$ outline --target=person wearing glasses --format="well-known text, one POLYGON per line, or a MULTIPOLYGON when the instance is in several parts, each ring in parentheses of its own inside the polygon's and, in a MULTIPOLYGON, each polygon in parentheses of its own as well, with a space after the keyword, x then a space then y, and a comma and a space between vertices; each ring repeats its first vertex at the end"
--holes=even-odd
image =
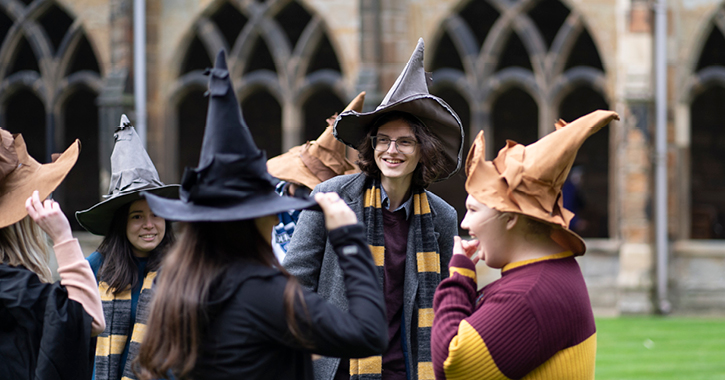
MULTIPOLYGON (((335 177, 316 186, 313 192, 337 192, 365 226, 367 243, 371 248, 377 269, 377 276, 386 302, 388 348, 382 355, 359 359, 323 357, 314 362, 315 379, 420 379, 433 378, 433 368, 430 353, 430 337, 433 318, 433 295, 436 287, 448 273, 447 264, 452 256, 453 238, 457 233, 457 214, 452 206, 425 189, 429 184, 446 179, 459 170, 464 135, 460 119, 447 103, 428 92, 426 73, 423 68, 423 43, 421 39, 406 67, 377 109, 373 112, 361 113, 354 111, 343 112, 335 121, 334 135, 344 143, 358 150, 361 173, 335 177)), ((305 287, 316 292, 343 310, 348 310, 343 272, 324 226, 323 214, 306 210, 301 213, 283 265, 305 287)))

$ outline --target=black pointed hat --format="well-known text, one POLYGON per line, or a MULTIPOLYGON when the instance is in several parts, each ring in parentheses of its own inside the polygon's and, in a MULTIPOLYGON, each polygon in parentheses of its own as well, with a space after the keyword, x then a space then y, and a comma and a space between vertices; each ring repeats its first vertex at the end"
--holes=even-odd
POLYGON ((423 63, 424 53, 424 40, 420 38, 412 55, 402 72, 381 103, 374 111, 361 113, 353 110, 347 111, 339 115, 335 122, 334 131, 335 137, 347 145, 359 150, 359 145, 363 140, 379 117, 388 112, 399 111, 411 114, 423 123, 433 135, 439 139, 443 147, 444 153, 449 159, 450 163, 447 168, 447 174, 436 181, 441 181, 448 178, 460 169, 462 162, 462 153, 465 134, 460 119, 453 109, 442 99, 429 93, 428 86, 431 74, 425 72, 423 63))
POLYGON ((217 222, 250 219, 296 209, 304 209, 316 206, 316 202, 311 198, 296 198, 278 195, 275 191, 275 181, 267 171, 265 152, 257 148, 251 134, 242 117, 241 110, 233 89, 226 63, 225 53, 222 49, 217 55, 215 67, 207 72, 209 76, 209 104, 199 164, 197 168, 186 168, 182 180, 180 192, 180 200, 170 200, 151 194, 146 194, 150 208, 157 215, 170 220, 193 222, 217 222))
POLYGON ((97 235, 106 235, 109 229, 115 213, 120 207, 128 203, 141 199, 140 191, 147 191, 165 197, 178 198, 179 185, 166 185, 161 182, 157 171, 146 151, 138 135, 126 116, 122 115, 119 127, 114 134, 115 143, 111 158, 111 168, 112 174, 108 194, 104 196, 104 200, 86 210, 76 212, 76 218, 81 226, 90 232, 97 235))

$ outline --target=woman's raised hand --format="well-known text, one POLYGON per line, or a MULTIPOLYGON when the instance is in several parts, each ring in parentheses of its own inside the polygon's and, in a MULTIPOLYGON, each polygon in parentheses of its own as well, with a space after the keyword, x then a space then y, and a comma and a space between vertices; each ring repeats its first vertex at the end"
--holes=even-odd
POLYGON ((26 201, 25 206, 28 213, 33 220, 40 226, 42 230, 46 232, 55 244, 64 242, 73 238, 69 222, 63 213, 58 203, 50 199, 41 202, 37 189, 26 201))
POLYGON ((336 192, 329 192, 327 193, 315 193, 315 199, 321 207, 325 217, 325 225, 328 230, 332 230, 343 226, 355 224, 357 223, 357 218, 355 214, 339 196, 336 192))
POLYGON ((479 261, 480 257, 476 254, 478 250, 479 244, 479 240, 463 240, 458 236, 454 236, 454 241, 453 254, 462 254, 472 260, 475 265, 479 261))

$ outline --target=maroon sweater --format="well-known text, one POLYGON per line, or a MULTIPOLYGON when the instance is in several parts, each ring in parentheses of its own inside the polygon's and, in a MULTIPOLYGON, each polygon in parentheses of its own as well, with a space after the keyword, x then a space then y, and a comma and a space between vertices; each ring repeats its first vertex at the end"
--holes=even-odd
POLYGON ((434 302, 435 319, 433 324, 431 347, 436 379, 465 379, 474 376, 482 378, 539 379, 593 379, 596 350, 596 329, 586 286, 578 264, 570 251, 536 260, 510 264, 503 269, 501 278, 476 292, 475 265, 463 255, 454 255, 450 263, 450 277, 442 282, 436 290, 434 302))
POLYGON ((405 359, 403 351, 403 343, 401 335, 401 325, 403 313, 403 299, 405 272, 405 267, 408 233, 410 222, 406 218, 406 213, 403 208, 393 213, 383 207, 385 247, 384 283, 384 293, 387 311, 389 342, 387 351, 382 356, 382 380, 406 380, 406 374, 405 359))

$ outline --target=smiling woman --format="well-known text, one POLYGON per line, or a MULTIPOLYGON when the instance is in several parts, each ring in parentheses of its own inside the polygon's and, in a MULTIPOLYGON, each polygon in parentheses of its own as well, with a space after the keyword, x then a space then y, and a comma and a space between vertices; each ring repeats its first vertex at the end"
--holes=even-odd
POLYGON ((152 213, 146 200, 137 200, 130 204, 128 211, 128 216, 126 228, 126 236, 131 244, 133 253, 137 257, 148 257, 150 252, 154 250, 165 237, 166 227, 166 223, 164 219, 159 217, 152 213))
POLYGON ((106 199, 87 210, 76 213, 77 220, 86 230, 105 237, 97 250, 87 258, 97 279, 103 304, 103 308, 109 327, 100 335, 97 343, 94 375, 94 379, 135 379, 131 364, 137 353, 143 337, 140 332, 144 329, 149 312, 153 282, 165 253, 175 240, 170 222, 152 213, 145 199, 141 198, 140 191, 146 191, 168 197, 178 197, 178 186, 161 184, 155 168, 143 147, 137 134, 124 115, 115 136, 116 142, 111 159, 112 171, 111 188, 106 199))

